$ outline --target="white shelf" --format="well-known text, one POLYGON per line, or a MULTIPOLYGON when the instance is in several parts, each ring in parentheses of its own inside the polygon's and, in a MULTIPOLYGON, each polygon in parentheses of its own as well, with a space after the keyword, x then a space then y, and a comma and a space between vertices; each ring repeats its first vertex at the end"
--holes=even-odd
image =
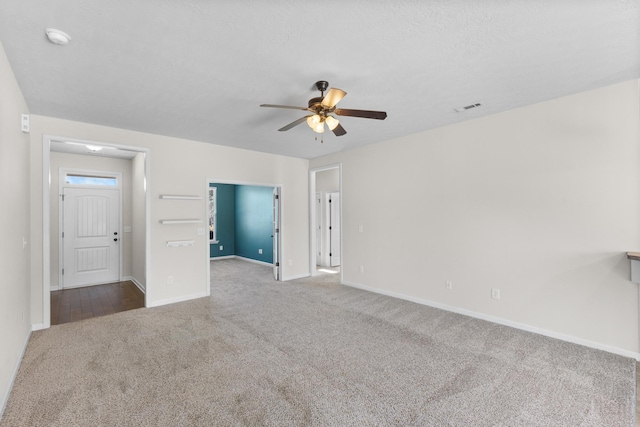
POLYGON ((170 220, 160 220, 161 225, 162 224, 184 224, 197 223, 201 223, 204 221, 197 219, 172 219, 170 220))
POLYGON ((181 200, 201 200, 202 198, 201 196, 183 195, 168 195, 162 194, 164 195, 160 195, 160 199, 181 200))
POLYGON ((167 241, 167 247, 184 247, 193 246, 195 242, 194 240, 182 240, 180 241, 167 241))

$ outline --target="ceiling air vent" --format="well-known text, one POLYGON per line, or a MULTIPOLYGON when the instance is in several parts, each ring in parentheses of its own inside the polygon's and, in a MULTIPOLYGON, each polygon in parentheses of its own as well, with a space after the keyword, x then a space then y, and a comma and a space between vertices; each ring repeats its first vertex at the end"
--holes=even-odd
POLYGON ((479 102, 477 103, 476 103, 461 107, 457 107, 453 109, 457 112, 461 112, 472 109, 482 106, 483 105, 479 102))

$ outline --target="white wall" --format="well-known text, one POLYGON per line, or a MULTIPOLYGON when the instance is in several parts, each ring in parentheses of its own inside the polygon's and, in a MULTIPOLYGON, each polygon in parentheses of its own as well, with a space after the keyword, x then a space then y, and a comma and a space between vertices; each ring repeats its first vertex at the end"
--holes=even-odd
MULTIPOLYGON (((208 235, 197 235, 198 227, 206 227, 206 221, 201 224, 161 225, 161 219, 205 219, 206 199, 194 201, 159 200, 160 194, 206 195, 206 179, 252 183, 282 184, 282 218, 283 278, 307 275, 309 271, 308 214, 308 161, 210 144, 40 116, 33 116, 31 137, 32 153, 32 180, 37 194, 32 196, 32 227, 42 227, 42 202, 36 199, 42 199, 42 185, 36 185, 42 180, 42 135, 52 135, 84 140, 147 148, 151 149, 147 188, 150 193, 150 275, 146 278, 147 290, 147 304, 152 306, 186 298, 205 296, 207 291, 208 235), (193 247, 168 248, 165 243, 171 240, 196 240, 193 247), (173 276, 173 285, 167 285, 167 276, 173 276)), ((33 323, 42 323, 42 279, 32 281, 33 323)), ((42 242, 35 241, 35 252, 42 249, 42 242)))
MULTIPOLYGON (((50 282, 52 287, 59 287, 59 239, 60 235, 59 220, 60 199, 59 194, 59 172, 61 168, 67 168, 122 173, 122 187, 121 191, 122 209, 122 228, 132 225, 132 161, 127 159, 120 159, 97 156, 71 154, 67 153, 51 152, 50 157, 51 184, 50 201, 50 282)), ((123 261, 121 279, 132 276, 132 264, 133 258, 131 233, 122 233, 120 241, 123 261)))
POLYGON ((9 64, 3 48, 0 43, 0 198, 2 205, 0 212, 0 235, 2 239, 0 246, 0 271, 2 271, 2 282, 0 292, 0 417, 4 409, 9 392, 30 332, 30 293, 29 278, 30 254, 28 247, 23 249, 23 238, 30 243, 29 208, 30 179, 29 174, 29 135, 21 132, 20 127, 21 114, 29 113, 25 101, 9 64))
POLYGON ((640 120, 638 80, 623 83, 313 160, 311 168, 342 162, 343 248, 342 268, 345 282, 506 321, 621 352, 638 352, 638 285, 630 282, 630 265, 624 252, 640 249, 640 120), (491 299, 491 288, 501 289, 501 300, 491 299), (453 281, 453 290, 444 289, 447 280, 453 281), (358 233, 359 224, 364 226, 364 233, 358 233))
POLYGON ((146 211, 145 168, 145 153, 138 153, 132 161, 132 231, 131 235, 132 245, 132 279, 144 290, 146 286, 145 266, 146 260, 145 243, 146 245, 146 211))

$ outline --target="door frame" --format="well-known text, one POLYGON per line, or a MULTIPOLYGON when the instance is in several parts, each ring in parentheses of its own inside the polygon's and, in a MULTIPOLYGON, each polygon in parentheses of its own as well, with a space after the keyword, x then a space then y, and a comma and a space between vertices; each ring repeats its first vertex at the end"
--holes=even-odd
MULTIPOLYGON (((145 154, 145 169, 144 173, 145 189, 145 279, 149 279, 151 268, 150 245, 151 240, 150 213, 150 181, 151 149, 147 148, 106 142, 43 134, 42 141, 42 247, 42 303, 43 323, 38 325, 34 325, 34 330, 50 328, 51 306, 50 257, 50 196, 51 192, 50 183, 51 170, 50 163, 51 141, 72 142, 82 144, 98 145, 131 151, 145 154)), ((149 307, 150 295, 155 290, 149 280, 145 280, 145 307, 149 307)))
MULTIPOLYGON (((122 174, 118 172, 99 170, 81 169, 62 167, 59 171, 58 189, 60 198, 65 187, 70 188, 97 189, 95 190, 106 189, 110 187, 106 187, 72 184, 65 184, 65 176, 70 173, 84 174, 88 176, 99 176, 110 175, 115 176, 117 180, 118 200, 118 227, 119 225, 118 233, 122 242, 123 230, 122 220, 123 214, 122 195, 123 191, 122 184, 122 174)), ((62 270, 64 267, 64 240, 59 236, 58 240, 59 244, 58 279, 58 283, 59 289, 65 289, 63 285, 63 279, 62 270)), ((118 262, 118 280, 121 281, 123 277, 123 253, 122 246, 120 244, 118 262)), ((64 231, 64 220, 63 216, 64 208, 64 204, 59 202, 58 224, 58 229, 60 232, 64 231)))
MULTIPOLYGON (((340 212, 341 226, 343 225, 343 205, 342 188, 343 184, 342 163, 338 163, 315 168, 309 169, 309 214, 310 218, 309 225, 309 230, 310 234, 309 239, 309 254, 310 258, 309 269, 309 276, 315 276, 318 274, 316 269, 317 259, 316 252, 318 235, 317 228, 318 219, 315 205, 316 201, 316 173, 331 170, 337 169, 339 177, 339 192, 341 196, 340 212)), ((343 238, 341 238, 340 245, 341 258, 340 279, 341 283, 343 282, 344 268, 345 264, 344 253, 343 238)))
MULTIPOLYGON (((209 218, 208 195, 210 184, 223 184, 247 186, 269 187, 278 189, 279 213, 279 234, 277 254, 273 254, 274 264, 279 261, 278 270, 278 281, 283 281, 282 269, 283 265, 282 264, 283 230, 282 226, 284 213, 283 212, 283 206, 282 197, 284 185, 280 184, 273 184, 261 182, 255 182, 213 178, 206 178, 206 185, 204 193, 206 202, 205 205, 205 214, 204 218, 209 218)), ((210 244, 208 244, 206 254, 207 276, 207 286, 206 295, 210 297, 211 291, 211 269, 210 244)))

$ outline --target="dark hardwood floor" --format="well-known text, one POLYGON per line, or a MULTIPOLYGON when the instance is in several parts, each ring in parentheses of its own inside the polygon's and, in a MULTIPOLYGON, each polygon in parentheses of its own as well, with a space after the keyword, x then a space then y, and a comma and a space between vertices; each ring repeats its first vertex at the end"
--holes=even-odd
POLYGON ((144 307, 144 295, 133 282, 128 281, 107 284, 61 290, 51 292, 51 325, 61 324, 138 308, 144 307))

